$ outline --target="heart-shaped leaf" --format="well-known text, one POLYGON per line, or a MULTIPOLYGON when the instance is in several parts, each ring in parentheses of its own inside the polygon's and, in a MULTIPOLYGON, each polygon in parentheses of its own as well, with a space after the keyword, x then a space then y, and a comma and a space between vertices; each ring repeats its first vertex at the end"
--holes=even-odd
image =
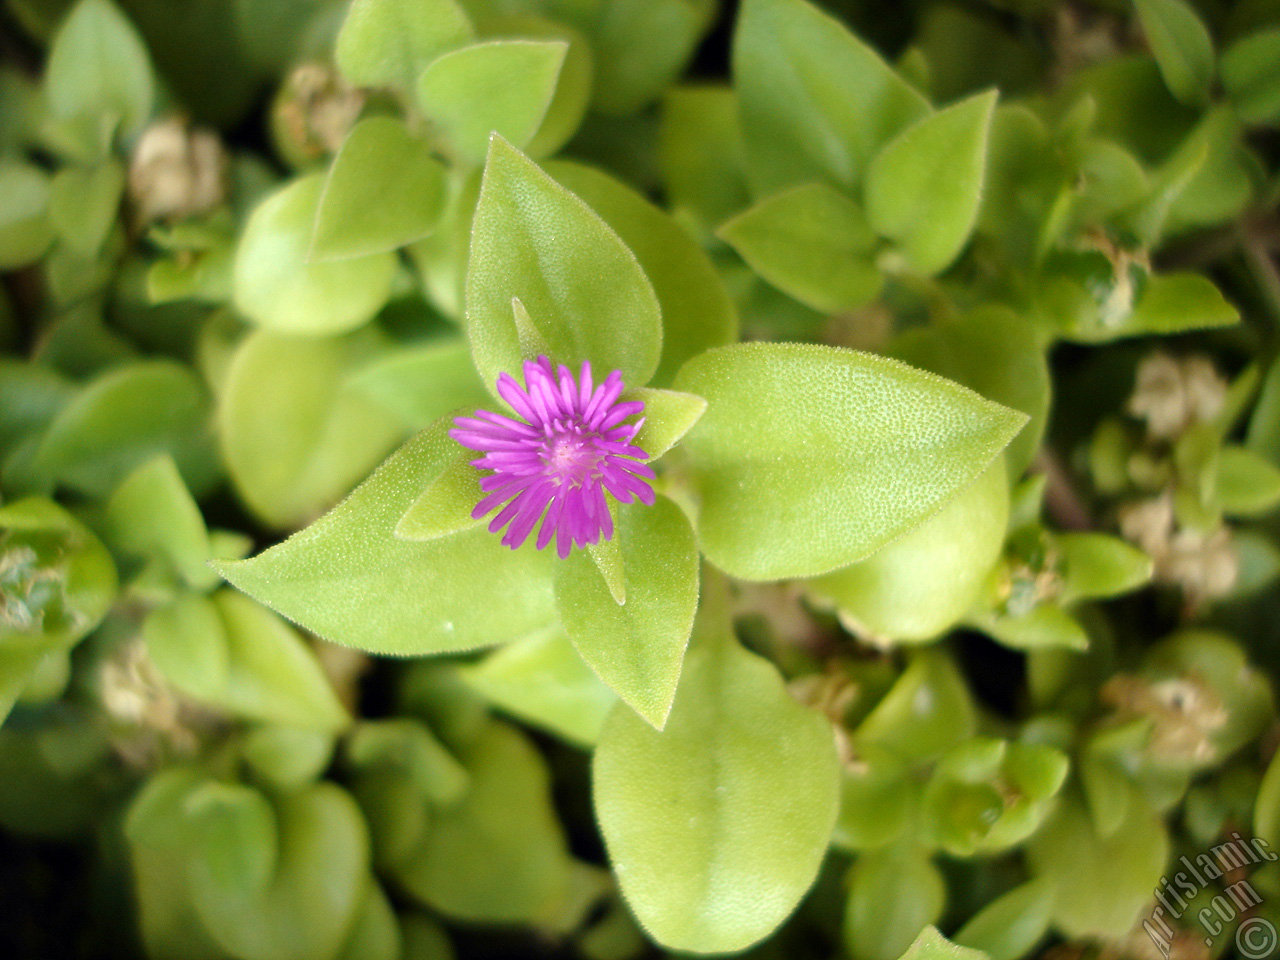
POLYGON ((395 86, 407 92, 412 90, 423 69, 433 60, 448 50, 466 43, 474 37, 474 29, 467 15, 455 0, 353 0, 336 40, 335 59, 340 70, 352 83, 363 86, 395 86))

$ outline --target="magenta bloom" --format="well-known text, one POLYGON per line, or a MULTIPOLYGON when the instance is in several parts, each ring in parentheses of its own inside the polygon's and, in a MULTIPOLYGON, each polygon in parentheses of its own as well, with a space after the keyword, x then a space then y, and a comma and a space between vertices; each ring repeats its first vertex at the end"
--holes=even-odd
POLYGON ((494 472, 480 480, 486 495, 471 513, 477 520, 502 505, 488 527, 493 533, 510 524, 501 541, 515 550, 543 518, 535 546, 541 551, 555 536, 558 556, 565 559, 573 546, 590 545, 612 537, 613 522, 605 496, 606 491, 622 504, 637 498, 648 505, 654 503, 654 493, 646 481, 655 475, 645 463, 646 453, 631 443, 644 420, 624 425, 625 420, 644 411, 643 402, 616 402, 624 389, 620 371, 614 370, 600 386, 593 386, 590 364, 584 361, 577 381, 564 364, 555 371, 546 356, 524 363, 525 388, 505 372, 497 378, 497 390, 522 420, 480 409, 473 417, 458 417, 449 435, 466 447, 485 454, 471 464, 494 472))

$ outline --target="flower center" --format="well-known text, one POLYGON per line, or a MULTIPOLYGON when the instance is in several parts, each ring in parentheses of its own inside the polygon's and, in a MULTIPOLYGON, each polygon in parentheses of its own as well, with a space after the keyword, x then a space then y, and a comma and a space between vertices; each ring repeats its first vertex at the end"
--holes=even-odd
POLYGON ((544 442, 541 457, 549 473, 559 478, 562 483, 580 486, 589 478, 596 475, 603 455, 596 447, 594 433, 584 432, 580 424, 555 421, 544 442))

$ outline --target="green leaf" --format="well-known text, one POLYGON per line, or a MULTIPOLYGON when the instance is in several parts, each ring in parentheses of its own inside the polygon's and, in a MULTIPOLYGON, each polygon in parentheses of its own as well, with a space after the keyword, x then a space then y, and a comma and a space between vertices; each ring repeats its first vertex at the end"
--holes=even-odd
POLYGON ((1065 797, 1039 831, 1028 841, 1027 856, 1036 874, 1049 880, 1056 889, 1053 924, 1069 937, 1123 936, 1140 917, 1158 886, 1169 857, 1169 841, 1162 818, 1150 811, 1144 799, 1134 789, 1127 805, 1127 813, 1114 833, 1102 838, 1096 832, 1080 799, 1065 797))
POLYGON ((413 344, 389 351, 356 370, 347 379, 348 389, 364 394, 398 418, 407 429, 417 430, 425 428, 442 416, 459 408, 483 406, 490 397, 478 377, 466 341, 459 336, 420 344, 413 344))
POLYGON ((653 381, 663 385, 669 383, 686 360, 709 348, 737 341, 738 317, 732 300, 708 256, 677 222, 638 193, 602 172, 579 164, 558 161, 548 165, 547 170, 559 183, 587 202, 633 252, 657 296, 662 318, 662 355, 653 381))
POLYGON ((1253 827, 1255 836, 1265 841, 1273 848, 1280 846, 1280 756, 1274 756, 1268 765, 1261 782, 1256 799, 1253 817, 1253 827))
POLYGON ((355 0, 350 7, 336 41, 335 59, 340 70, 352 84, 364 86, 393 86, 411 92, 418 78, 429 63, 448 50, 468 42, 474 37, 474 30, 468 17, 455 0, 355 0))
POLYGON ((1031 323, 1011 310, 992 306, 972 311, 958 320, 908 331, 894 339, 886 351, 892 357, 953 380, 994 401, 1027 414, 1030 420, 1004 451, 1010 478, 1020 477, 1030 465, 1040 445, 1047 422, 1051 398, 1051 380, 1044 348, 1031 323))
POLYGON ((1058 647, 1081 651, 1089 648, 1089 635, 1079 621, 1059 605, 1046 603, 1021 616, 1005 616, 985 615, 973 617, 973 625, 987 633, 1004 645, 1016 649, 1029 651, 1044 648, 1058 647))
POLYGON ((734 92, 726 86, 697 85, 673 87, 664 96, 659 145, 659 156, 667 195, 675 212, 694 212, 706 228, 713 228, 749 204, 749 197, 745 181, 745 162, 738 124, 738 104, 734 92))
POLYGON ((1145 553, 1116 537, 1090 533, 1062 533, 1054 536, 1053 541, 1062 558, 1063 589, 1059 600, 1065 605, 1080 599, 1093 599, 1117 596, 1140 588, 1150 581, 1153 570, 1152 560, 1145 553))
POLYGON ((590 208, 499 137, 493 140, 474 220, 467 280, 467 329, 476 365, 490 390, 500 372, 518 372, 523 358, 510 303, 518 296, 553 353, 553 360, 575 367, 587 359, 601 375, 618 368, 629 386, 644 386, 657 368, 662 342, 661 310, 653 289, 635 257, 616 233, 590 208))
POLYGON ((528 548, 510 552, 494 534, 480 528, 424 543, 397 539, 392 532, 421 490, 457 457, 458 446, 447 435, 448 423, 442 422, 412 439, 340 505, 305 530, 249 560, 215 564, 233 584, 324 638, 374 652, 404 655, 463 650, 506 642, 534 633, 554 621, 549 556, 528 548))
POLYGON ((859 561, 924 520, 978 475, 1024 424, 1025 416, 988 401, 953 383, 881 357, 815 345, 743 344, 709 351, 685 364, 674 386, 707 399, 709 409, 685 438, 702 504, 696 526, 702 549, 713 563, 738 578, 763 580, 816 575, 859 561))
POLYGON ((393 253, 384 252, 327 263, 307 262, 325 178, 318 173, 294 181, 271 194, 252 211, 237 247, 234 265, 233 288, 235 307, 245 316, 264 327, 280 333, 318 335, 346 332, 366 323, 387 303, 397 262, 393 253))
POLYGON ((885 64, 878 54, 833 18, 802 0, 746 0, 738 20, 733 45, 733 74, 739 99, 749 178, 757 196, 769 195, 786 187, 821 179, 848 190, 857 186, 876 151, 905 127, 929 113, 927 101, 885 64))
POLYGON ((528 146, 541 126, 552 102, 569 45, 565 41, 493 40, 464 47, 441 56, 428 66, 416 84, 417 103, 440 131, 447 145, 466 163, 484 163, 492 134, 497 134, 520 150, 528 146))
POLYGON ((645 405, 643 413, 644 423, 631 443, 645 451, 649 461, 658 459, 680 441, 684 436, 698 421, 706 410, 707 404, 703 398, 688 393, 648 388, 638 388, 624 392, 621 401, 642 401, 645 405))
POLYGON ((366 337, 302 338, 258 330, 243 340, 233 358, 222 388, 218 416, 223 455, 237 491, 254 513, 276 528, 293 528, 335 503, 392 449, 404 432, 399 420, 346 381, 374 345, 366 337))
POLYGON ((1036 879, 1023 884, 993 899, 958 930, 954 937, 956 944, 981 951, 992 960, 1017 960, 1030 954, 1049 929, 1055 894, 1053 885, 1045 879, 1036 879))
POLYGON ((972 736, 976 728, 975 708, 967 686, 950 658, 938 649, 924 649, 914 655, 907 668, 856 730, 857 741, 873 744, 891 751, 903 759, 919 762, 937 757, 972 736))
POLYGON ((1235 517, 1254 517, 1270 513, 1280 502, 1280 469, 1261 455, 1248 448, 1228 443, 1218 452, 1216 482, 1213 493, 1213 499, 1227 515, 1235 517))
POLYGON ((855 633, 875 638, 878 642, 933 640, 962 619, 977 599, 1004 545, 1009 512, 1008 481, 1002 460, 997 460, 978 478, 928 520, 864 560, 806 583, 806 590, 836 608, 842 622, 855 633))
POLYGON ((923 930, 900 960, 994 960, 981 951, 967 947, 957 942, 953 943, 941 935, 935 926, 930 925, 923 930))
POLYGON ((149 657, 161 674, 181 692, 198 700, 212 702, 224 695, 230 674, 230 655, 224 626, 215 605, 205 597, 195 594, 181 595, 172 605, 152 611, 144 620, 142 634, 149 657))
POLYGON ((184 809, 191 820, 202 865, 211 883, 222 889, 263 892, 275 872, 277 854, 277 833, 274 812, 263 794, 251 787, 210 781, 192 791, 186 798, 184 809))
POLYGON ((106 521, 111 540, 122 550, 141 556, 162 556, 180 573, 187 584, 198 590, 209 589, 218 582, 217 574, 207 565, 212 553, 207 529, 198 506, 187 489, 171 456, 164 454, 137 467, 113 492, 106 506, 106 521))
POLYGON ((361 722, 351 732, 347 741, 347 750, 352 763, 360 767, 372 765, 389 765, 403 770, 423 796, 433 803, 445 806, 455 803, 466 793, 469 783, 467 772, 422 722, 408 718, 361 722))
POLYGON ((351 259, 395 250, 429 234, 443 210, 445 168, 430 155, 428 144, 410 134, 403 122, 389 117, 372 117, 357 124, 348 134, 330 168, 320 194, 308 260, 315 262, 351 259))
POLYGON ((915 123, 878 152, 869 167, 863 192, 868 222, 882 236, 894 241, 912 269, 928 276, 942 271, 954 261, 964 246, 976 222, 985 171, 988 135, 997 93, 992 91, 968 98, 915 123))
MULTIPOLYGON (((945 901, 946 891, 943 878, 926 851, 908 844, 862 853, 851 870, 850 891, 844 919, 844 942, 852 960, 911 960, 922 953, 927 957, 933 952, 927 940, 922 944, 917 938, 926 927, 940 918, 945 901)), ((950 954, 973 959, 975 952, 952 947, 950 954)))
POLYGON ((841 806, 832 841, 835 846, 854 851, 881 847, 896 841, 911 824, 918 804, 919 786, 910 776, 909 768, 891 752, 860 742, 857 746, 857 763, 842 765, 841 806))
POLYGON ((395 527, 394 534, 398 538, 411 541, 424 541, 433 540, 471 529, 487 522, 472 516, 473 509, 486 495, 480 486, 481 472, 470 464, 471 452, 461 454, 427 485, 417 499, 411 504, 395 527))
POLYGON ((1177 99, 1186 104, 1197 106, 1207 103, 1215 69, 1213 44, 1207 29, 1192 6, 1183 0, 1135 0, 1142 27, 1167 86, 1177 99))
POLYGON ((397 880, 407 892, 447 916, 468 922, 529 923, 560 901, 566 892, 572 863, 551 803, 549 776, 540 755, 519 732, 502 723, 490 722, 461 756, 471 780, 471 788, 460 803, 438 813, 419 848, 397 871, 397 880))
POLYGON ((1238 310, 1225 299, 1214 284, 1199 273, 1177 273, 1152 276, 1125 325, 1127 334, 1165 334, 1234 325, 1240 318, 1238 310))
POLYGON ((196 491, 206 490, 214 466, 211 462, 207 396, 190 369, 168 360, 150 360, 112 369, 89 383, 52 421, 34 454, 30 467, 43 477, 89 495, 104 497, 132 470, 161 453, 170 453, 188 485, 196 491))
POLYGON ((310 960, 337 955, 358 910, 368 877, 368 835, 358 807, 346 793, 332 783, 322 783, 299 792, 278 796, 274 802, 279 851, 276 870, 265 890, 223 883, 212 862, 201 856, 190 860, 189 872, 192 895, 201 922, 223 949, 235 956, 266 960, 310 960))
POLYGON ((596 53, 596 75, 593 85, 593 107, 604 114, 624 116, 635 114, 651 102, 684 71, 700 40, 713 22, 718 8, 714 0, 613 0, 599 5, 599 12, 591 26, 590 40, 596 53))
POLYGON ((859 206, 839 191, 819 182, 793 187, 773 195, 724 224, 717 232, 763 277, 779 289, 814 309, 830 313, 862 307, 879 293, 883 280, 873 260, 878 241, 859 206))
POLYGON ((1280 121, 1280 29, 1269 29, 1252 34, 1236 41, 1223 54, 1220 67, 1223 85, 1239 116, 1246 122, 1256 124, 1275 124, 1280 121))
POLYGON ((838 808, 839 770, 829 721, 793 701, 772 664, 740 648, 725 625, 694 640, 665 730, 660 733, 630 710, 619 707, 609 717, 594 756, 593 779, 596 814, 624 896, 642 926, 659 943, 673 950, 718 953, 738 952, 766 937, 788 916, 814 880, 832 830, 838 808))
POLYGON ((379 883, 372 880, 368 883, 363 901, 349 929, 346 942, 335 960, 411 960, 402 951, 402 937, 397 915, 379 883))
POLYGON ((105 0, 80 0, 64 20, 50 48, 43 89, 50 118, 61 121, 101 121, 113 128, 117 125, 124 136, 132 137, 150 117, 154 96, 154 80, 147 51, 135 29, 115 5, 105 0))
POLYGON ((112 159, 91 168, 64 167, 51 179, 48 214, 50 222, 62 240, 77 253, 91 258, 98 253, 115 223, 124 187, 125 173, 121 164, 112 159))
POLYGON ((681 509, 661 496, 654 505, 615 505, 614 513, 625 586, 625 602, 616 601, 591 556, 579 550, 556 566, 555 595, 561 622, 583 659, 618 696, 656 728, 662 730, 671 708, 698 601, 699 584, 698 555, 693 533, 681 509))
POLYGON ((334 736, 327 731, 280 725, 258 725, 249 730, 244 739, 241 750, 245 762, 257 781, 271 788, 292 792, 314 783, 330 765, 334 748, 334 736))
POLYGON ((6 160, 0 163, 0 269, 9 270, 21 267, 39 258, 53 242, 54 235, 48 216, 50 193, 50 177, 37 167, 23 163, 6 160))
POLYGON ((580 746, 591 747, 597 742, 607 716, 619 699, 586 665, 562 629, 557 627, 498 649, 474 665, 461 668, 462 678, 497 708, 580 746))

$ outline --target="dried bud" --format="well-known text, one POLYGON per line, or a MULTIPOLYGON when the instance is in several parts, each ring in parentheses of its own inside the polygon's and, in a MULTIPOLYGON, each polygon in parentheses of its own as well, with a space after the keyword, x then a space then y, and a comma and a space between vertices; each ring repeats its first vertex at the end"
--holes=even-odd
POLYGON ((1211 531, 1182 528, 1176 529, 1172 500, 1168 493, 1156 498, 1127 505, 1120 512, 1121 534, 1153 558, 1155 582, 1179 587, 1183 591, 1188 607, 1193 609, 1205 602, 1228 594, 1234 587, 1239 575, 1239 560, 1229 527, 1221 526, 1211 531))
POLYGON ((1210 421, 1221 412, 1225 403, 1227 384, 1207 358, 1199 356, 1177 359, 1161 351, 1148 356, 1138 367, 1134 392, 1127 407, 1133 415, 1146 420, 1150 437, 1158 439, 1174 439, 1194 424, 1210 421))
POLYGON ((151 124, 139 138, 130 161, 128 188, 140 225, 159 220, 178 220, 208 212, 224 202, 227 191, 227 156, 217 135, 207 130, 189 127, 181 118, 170 118, 151 124))
POLYGON ((1214 759, 1216 753, 1212 735, 1227 724, 1227 711, 1216 694, 1196 677, 1186 676, 1153 682, 1131 675, 1117 675, 1106 684, 1101 693, 1102 699, 1113 706, 1124 717, 1142 716, 1154 721, 1147 747, 1153 756, 1165 761, 1206 763, 1214 759))
POLYGON ((320 63, 306 63, 295 68, 286 80, 272 109, 272 124, 278 147, 288 161, 296 166, 304 166, 338 150, 363 109, 365 101, 364 94, 347 83, 333 67, 320 63))

